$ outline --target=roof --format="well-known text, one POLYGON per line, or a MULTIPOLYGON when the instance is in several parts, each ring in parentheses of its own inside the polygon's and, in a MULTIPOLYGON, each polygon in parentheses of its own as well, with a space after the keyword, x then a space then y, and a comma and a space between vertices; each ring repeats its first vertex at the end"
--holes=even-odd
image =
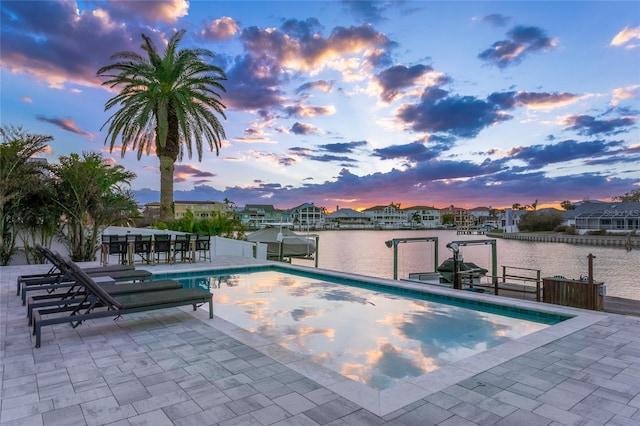
POLYGON ((304 203, 290 209, 289 210, 289 211, 293 211, 298 209, 309 208, 314 208, 320 210, 323 208, 315 206, 315 204, 313 203, 304 203))
POLYGON ((370 219, 370 216, 349 208, 342 208, 328 215, 327 214, 327 218, 333 219, 340 218, 363 218, 370 219))
POLYGON ((577 217, 594 216, 620 217, 629 216, 640 217, 640 202, 612 202, 608 203, 585 203, 579 206, 575 209, 564 212, 564 217, 567 219, 572 219, 577 217))
POLYGON ((411 207, 405 208, 403 210, 409 211, 416 210, 430 210, 439 211, 441 210, 437 208, 432 206, 415 206, 411 207))
POLYGON ((276 209, 273 205, 269 204, 248 204, 244 207, 243 211, 251 210, 255 211, 258 210, 262 210, 266 212, 282 212, 282 210, 278 209, 276 209))
POLYGON ((200 205, 207 204, 222 204, 221 202, 217 201, 209 201, 189 200, 174 200, 174 204, 202 204, 200 205))

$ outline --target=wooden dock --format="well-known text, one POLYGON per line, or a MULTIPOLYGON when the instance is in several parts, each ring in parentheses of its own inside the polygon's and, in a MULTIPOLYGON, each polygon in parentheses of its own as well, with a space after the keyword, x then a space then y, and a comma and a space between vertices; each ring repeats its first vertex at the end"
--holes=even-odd
POLYGON ((640 300, 627 299, 618 297, 610 296, 604 296, 604 312, 619 314, 623 315, 640 316, 640 300))

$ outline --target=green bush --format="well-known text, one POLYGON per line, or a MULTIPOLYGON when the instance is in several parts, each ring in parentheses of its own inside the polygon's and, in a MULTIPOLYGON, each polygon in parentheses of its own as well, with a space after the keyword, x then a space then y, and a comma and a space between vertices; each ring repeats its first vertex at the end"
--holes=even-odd
POLYGON ((535 232, 552 231, 561 224, 564 219, 561 213, 557 212, 548 212, 540 213, 533 211, 531 211, 524 214, 521 218, 517 228, 524 232, 535 232))
POLYGON ((227 238, 243 240, 245 237, 246 227, 238 220, 229 215, 218 212, 214 218, 206 219, 195 219, 190 210, 188 210, 184 217, 168 223, 158 222, 153 225, 159 229, 166 229, 176 231, 215 236, 219 236, 227 238))

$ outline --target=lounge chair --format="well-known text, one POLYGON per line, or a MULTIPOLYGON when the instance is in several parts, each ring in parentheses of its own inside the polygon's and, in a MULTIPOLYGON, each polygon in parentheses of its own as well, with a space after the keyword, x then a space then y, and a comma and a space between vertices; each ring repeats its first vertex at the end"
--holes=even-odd
MULTIPOLYGON (((77 304, 83 302, 88 294, 82 285, 76 284, 63 293, 52 293, 32 296, 27 299, 27 314, 30 326, 32 323, 33 311, 44 307, 65 306, 77 304)), ((105 291, 112 296, 141 293, 152 291, 174 290, 183 288, 182 284, 176 280, 167 279, 167 280, 150 281, 141 283, 118 284, 102 286, 105 291)))
MULTIPOLYGON (((74 281, 72 286, 68 288, 66 292, 60 293, 55 293, 40 294, 32 296, 27 299, 27 313, 30 326, 32 322, 32 316, 33 310, 45 307, 64 306, 79 303, 88 295, 84 286, 74 281)), ((150 281, 139 283, 116 284, 103 286, 106 292, 112 295, 118 295, 155 291, 177 289, 184 288, 180 281, 169 279, 164 280, 150 281)), ((65 268, 65 273, 72 274, 67 270, 66 261, 56 253, 51 254, 57 256, 61 266, 65 268)))
POLYGON ((210 292, 197 288, 186 288, 171 290, 152 291, 141 293, 127 294, 112 296, 74 263, 68 262, 70 274, 78 284, 85 287, 86 293, 84 300, 76 304, 53 308, 34 309, 33 314, 33 333, 36 337, 35 347, 40 348, 42 327, 50 325, 69 323, 75 328, 85 321, 98 318, 111 317, 118 319, 124 314, 147 311, 179 306, 192 305, 195 312, 198 305, 209 303, 209 318, 213 318, 213 296, 210 292))
MULTIPOLYGON (((49 271, 45 273, 37 274, 22 275, 18 277, 17 293, 15 295, 20 296, 21 283, 26 281, 37 282, 37 280, 41 280, 46 283, 61 276, 61 272, 56 265, 52 265, 49 271)), ((89 275, 95 274, 106 275, 111 272, 131 271, 135 269, 134 266, 126 265, 110 265, 106 266, 81 268, 89 275)))
MULTIPOLYGON (((43 290, 54 291, 59 288, 69 287, 73 285, 74 280, 65 273, 65 268, 58 257, 50 250, 39 245, 35 249, 57 268, 59 273, 50 276, 33 278, 18 277, 17 283, 18 293, 22 295, 22 304, 26 305, 27 293, 34 290, 43 290)), ((112 271, 92 270, 87 275, 95 277, 102 276, 107 276, 118 282, 142 282, 151 279, 152 275, 149 271, 137 269, 128 269, 124 270, 116 270, 112 271)))

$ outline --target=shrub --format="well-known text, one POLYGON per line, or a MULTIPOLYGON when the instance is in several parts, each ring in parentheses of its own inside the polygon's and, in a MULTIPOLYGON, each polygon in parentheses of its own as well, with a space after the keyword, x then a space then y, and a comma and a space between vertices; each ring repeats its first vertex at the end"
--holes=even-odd
POLYGON ((548 212, 540 213, 533 211, 526 213, 522 216, 518 226, 521 231, 526 232, 532 232, 551 231, 561 224, 563 220, 562 214, 555 212, 548 212))

